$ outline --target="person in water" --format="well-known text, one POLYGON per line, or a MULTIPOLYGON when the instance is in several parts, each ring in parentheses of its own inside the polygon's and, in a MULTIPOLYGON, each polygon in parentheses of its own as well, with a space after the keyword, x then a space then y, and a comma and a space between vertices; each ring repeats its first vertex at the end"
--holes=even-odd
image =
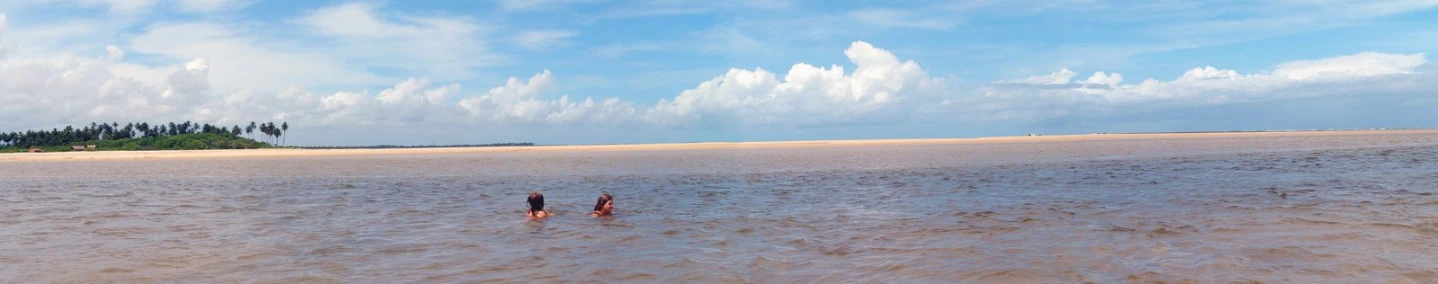
POLYGON ((551 214, 549 212, 544 210, 544 198, 542 194, 538 192, 531 192, 527 200, 529 208, 527 212, 527 219, 536 220, 547 218, 551 214))
POLYGON ((611 216, 613 208, 613 197, 608 194, 601 194, 593 210, 593 216, 598 217, 611 216))

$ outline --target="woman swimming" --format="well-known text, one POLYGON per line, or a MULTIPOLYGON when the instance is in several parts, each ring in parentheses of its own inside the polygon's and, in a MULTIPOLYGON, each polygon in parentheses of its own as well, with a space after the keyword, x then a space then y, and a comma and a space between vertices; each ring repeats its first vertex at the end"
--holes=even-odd
POLYGON ((531 192, 527 200, 529 207, 527 214, 527 219, 534 220, 538 220, 546 218, 551 214, 544 210, 544 198, 542 194, 538 192, 531 192))
POLYGON ((611 216, 613 208, 613 197, 608 194, 601 194, 598 199, 597 203, 594 207, 592 215, 596 217, 611 216))

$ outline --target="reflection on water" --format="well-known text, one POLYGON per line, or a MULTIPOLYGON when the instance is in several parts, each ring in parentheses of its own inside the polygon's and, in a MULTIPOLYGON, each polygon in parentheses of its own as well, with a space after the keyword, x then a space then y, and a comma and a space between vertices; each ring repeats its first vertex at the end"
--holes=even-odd
POLYGON ((1438 138, 1428 134, 1304 138, 1173 140, 727 151, 500 153, 457 156, 413 156, 31 163, 0 163, 0 276, 6 282, 296 282, 763 281, 876 282, 903 281, 1057 282, 1252 281, 1278 282, 1387 281, 1438 282, 1438 138), (523 222, 526 193, 542 190, 555 217, 545 222, 523 222), (608 220, 584 217, 601 191, 616 196, 616 217, 608 220))

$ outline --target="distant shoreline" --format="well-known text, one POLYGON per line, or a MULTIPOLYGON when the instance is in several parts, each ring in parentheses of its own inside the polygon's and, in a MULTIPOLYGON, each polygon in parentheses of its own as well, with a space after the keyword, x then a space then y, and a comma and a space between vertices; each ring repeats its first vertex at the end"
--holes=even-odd
POLYGON ((1155 132, 1130 132, 1108 133, 1093 133, 1096 134, 1118 134, 1122 135, 1135 134, 1196 134, 1219 133, 1273 133, 1296 132, 1351 132, 1374 131, 1411 131, 1438 130, 1438 128, 1375 128, 1373 129, 1320 129, 1298 130, 1241 130, 1219 131, 1177 131, 1155 132))
POLYGON ((534 143, 530 142, 524 142, 520 143, 500 143, 478 144, 437 145, 381 145, 359 146, 298 146, 284 147, 287 148, 310 149, 315 150, 338 149, 398 149, 421 148, 472 148, 495 147, 527 147, 538 146, 534 143))
POLYGON ((439 155, 528 152, 563 152, 650 151, 701 150, 748 150, 861 147, 951 145, 1022 143, 1055 143, 1133 140, 1293 137, 1376 135, 1433 135, 1438 142, 1438 129, 1420 129, 1416 130, 1344 130, 1322 131, 1264 131, 1242 132, 1162 133, 1128 133, 1034 136, 1019 136, 964 138, 851 140, 774 141, 770 142, 709 142, 687 143, 597 145, 549 145, 486 147, 434 147, 311 149, 288 148, 235 150, 112 151, 88 152, 10 153, 0 154, 0 162, 171 159, 283 158, 350 156, 439 155))

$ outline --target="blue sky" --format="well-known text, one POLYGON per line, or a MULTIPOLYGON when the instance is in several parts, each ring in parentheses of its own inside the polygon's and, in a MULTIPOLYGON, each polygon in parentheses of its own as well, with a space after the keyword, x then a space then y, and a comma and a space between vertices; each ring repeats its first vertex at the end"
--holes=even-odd
POLYGON ((547 144, 946 137, 1107 132, 1402 127, 1438 127, 1435 67, 1426 54, 1438 47, 1438 1, 1350 1, 1336 0, 1240 1, 785 1, 588 0, 480 1, 20 0, 0 3, 0 130, 9 131, 105 121, 198 121, 229 125, 272 120, 295 124, 291 143, 313 145, 472 143, 530 141, 547 144))

